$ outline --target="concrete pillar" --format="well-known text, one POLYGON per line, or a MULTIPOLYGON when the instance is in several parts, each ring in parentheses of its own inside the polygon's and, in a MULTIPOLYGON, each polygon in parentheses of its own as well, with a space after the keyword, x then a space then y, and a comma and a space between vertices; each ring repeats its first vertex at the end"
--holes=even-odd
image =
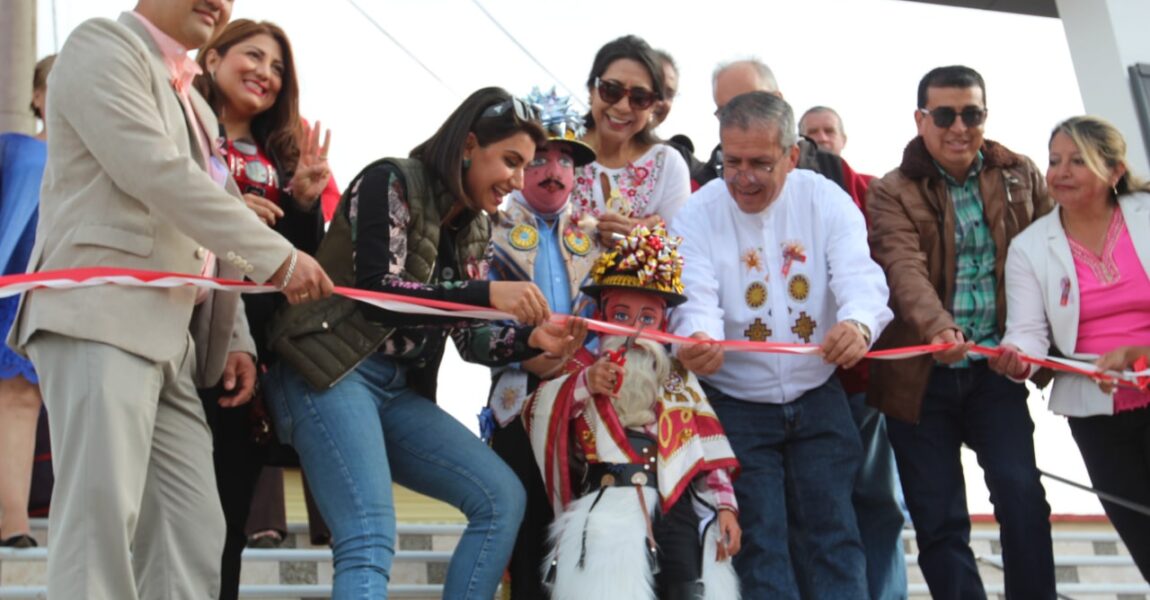
MULTIPOLYGON (((1132 94, 1128 68, 1137 63, 1150 63, 1150 36, 1146 33, 1150 22, 1150 0, 1055 0, 1065 30, 1086 112, 1112 121, 1122 132, 1128 144, 1128 161, 1134 172, 1145 178, 1150 176, 1149 141, 1144 139, 1132 94)), ((1040 98, 1043 90, 1035 90, 1036 98, 1040 98)), ((1041 69, 1041 64, 1029 67, 1041 69)))
POLYGON ((0 5, 0 132, 13 131, 31 134, 35 131, 35 120, 30 109, 32 89, 32 79, 36 57, 36 0, 1 0, 0 5))

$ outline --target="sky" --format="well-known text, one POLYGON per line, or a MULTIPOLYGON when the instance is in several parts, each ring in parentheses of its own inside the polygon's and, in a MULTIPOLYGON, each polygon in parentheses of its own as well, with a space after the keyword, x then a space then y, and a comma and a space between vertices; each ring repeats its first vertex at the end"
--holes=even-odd
MULTIPOLYGON (((579 104, 589 101, 585 81, 597 48, 619 35, 636 34, 673 55, 680 67, 680 90, 670 117, 657 132, 665 137, 681 133, 691 136, 702 159, 719 140, 709 80, 716 63, 756 55, 773 68, 783 94, 798 114, 813 105, 832 106, 842 115, 849 140, 843 154, 856 171, 880 175, 897 166, 906 143, 915 135, 913 116, 918 79, 932 67, 961 63, 979 70, 986 82, 989 114, 985 135, 1045 165, 1048 133, 1058 121, 1084 111, 1061 21, 893 0, 729 0, 638 2, 619 0, 586 0, 570 3, 503 0, 236 0, 233 17, 271 20, 282 26, 292 40, 301 90, 301 113, 333 130, 330 159, 337 181, 345 184, 365 165, 383 156, 402 156, 433 133, 461 100, 477 88, 496 84, 516 94, 526 94, 534 86, 571 91, 579 104)), ((133 6, 132 0, 38 0, 38 57, 53 52, 75 26, 90 17, 112 17, 133 6)), ((1089 481, 1063 418, 1049 414, 1036 394, 1030 404, 1038 426, 1036 437, 1040 467, 1079 481, 1089 481)), ((440 403, 472 429, 489 383, 487 369, 462 363, 452 352, 441 373, 440 403)), ((1055 513, 1101 513, 1099 505, 1090 497, 1047 480, 1055 513)), ((964 450, 972 513, 990 513, 985 489, 970 451, 964 450)))

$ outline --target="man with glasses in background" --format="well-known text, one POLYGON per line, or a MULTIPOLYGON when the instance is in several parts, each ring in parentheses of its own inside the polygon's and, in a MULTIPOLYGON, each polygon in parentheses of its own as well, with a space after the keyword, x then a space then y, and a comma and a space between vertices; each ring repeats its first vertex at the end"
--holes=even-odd
POLYGON ((672 332, 700 340, 679 348, 678 359, 699 377, 743 469, 734 484, 743 530, 742 551, 734 558, 745 598, 868 598, 864 553, 852 501, 852 488, 861 463, 862 445, 835 367, 851 367, 860 360, 891 317, 885 278, 868 254, 865 219, 842 189, 818 174, 795 168, 800 155, 793 109, 777 95, 759 91, 733 97, 719 112, 724 178, 705 185, 688 202, 672 224, 672 234, 682 237, 685 294, 691 299, 672 314, 672 332), (713 340, 811 344, 819 347, 813 354, 793 355, 741 352, 726 354, 713 340))
POLYGON ((868 400, 888 416, 888 433, 895 452, 907 504, 916 529, 920 566, 934 598, 986 598, 969 540, 970 525, 960 451, 964 442, 979 455, 1000 527, 1007 598, 1055 598, 1055 583, 1048 505, 1036 465, 1026 387, 990 371, 985 357, 965 354, 972 344, 996 347, 1004 331, 1006 308, 1003 273, 1010 240, 1052 206, 1042 176, 1032 161, 982 137, 987 113, 984 81, 976 71, 960 65, 931 70, 920 80, 915 118, 919 135, 907 145, 901 165, 870 185, 867 203, 872 255, 887 273, 895 319, 875 347, 898 347, 925 344, 955 344, 931 355, 893 361, 873 361, 868 400))
MULTIPOLYGON (((758 58, 750 58, 722 63, 717 66, 712 76, 713 97, 716 107, 716 116, 725 104, 734 97, 752 91, 762 91, 783 97, 772 70, 758 58)), ((856 173, 846 161, 836 154, 819 147, 815 140, 800 135, 798 139, 799 156, 797 168, 811 170, 823 175, 837 184, 849 194, 862 211, 867 187, 870 178, 856 173)), ((701 185, 721 176, 722 157, 721 144, 713 150, 710 159, 698 171, 692 171, 693 179, 701 185)))

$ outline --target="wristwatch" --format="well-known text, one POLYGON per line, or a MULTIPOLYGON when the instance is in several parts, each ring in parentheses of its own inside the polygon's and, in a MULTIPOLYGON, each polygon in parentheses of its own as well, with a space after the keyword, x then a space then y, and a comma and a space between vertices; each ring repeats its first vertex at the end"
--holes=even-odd
POLYGON ((863 336, 865 345, 869 347, 871 343, 871 331, 867 325, 855 319, 848 319, 843 322, 853 325, 863 336))

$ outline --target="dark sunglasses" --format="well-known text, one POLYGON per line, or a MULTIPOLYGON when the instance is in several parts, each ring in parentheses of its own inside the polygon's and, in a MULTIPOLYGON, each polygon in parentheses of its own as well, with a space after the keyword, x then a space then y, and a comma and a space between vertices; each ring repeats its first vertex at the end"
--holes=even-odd
POLYGON ((987 115, 987 109, 974 106, 967 106, 959 112, 951 107, 938 107, 934 109, 919 108, 919 112, 925 115, 930 116, 935 126, 945 129, 951 127, 955 121, 956 117, 960 116, 965 126, 969 128, 977 127, 983 124, 987 115))
POLYGON ((536 106, 530 105, 518 98, 513 97, 508 99, 494 104, 488 107, 481 113, 480 118, 498 118, 512 111, 518 119, 522 121, 529 121, 540 122, 539 110, 536 106))
POLYGON ((644 110, 650 107, 659 99, 659 95, 653 91, 638 87, 627 88, 619 83, 596 78, 595 85, 600 99, 609 105, 617 104, 622 98, 627 97, 633 110, 644 110))

